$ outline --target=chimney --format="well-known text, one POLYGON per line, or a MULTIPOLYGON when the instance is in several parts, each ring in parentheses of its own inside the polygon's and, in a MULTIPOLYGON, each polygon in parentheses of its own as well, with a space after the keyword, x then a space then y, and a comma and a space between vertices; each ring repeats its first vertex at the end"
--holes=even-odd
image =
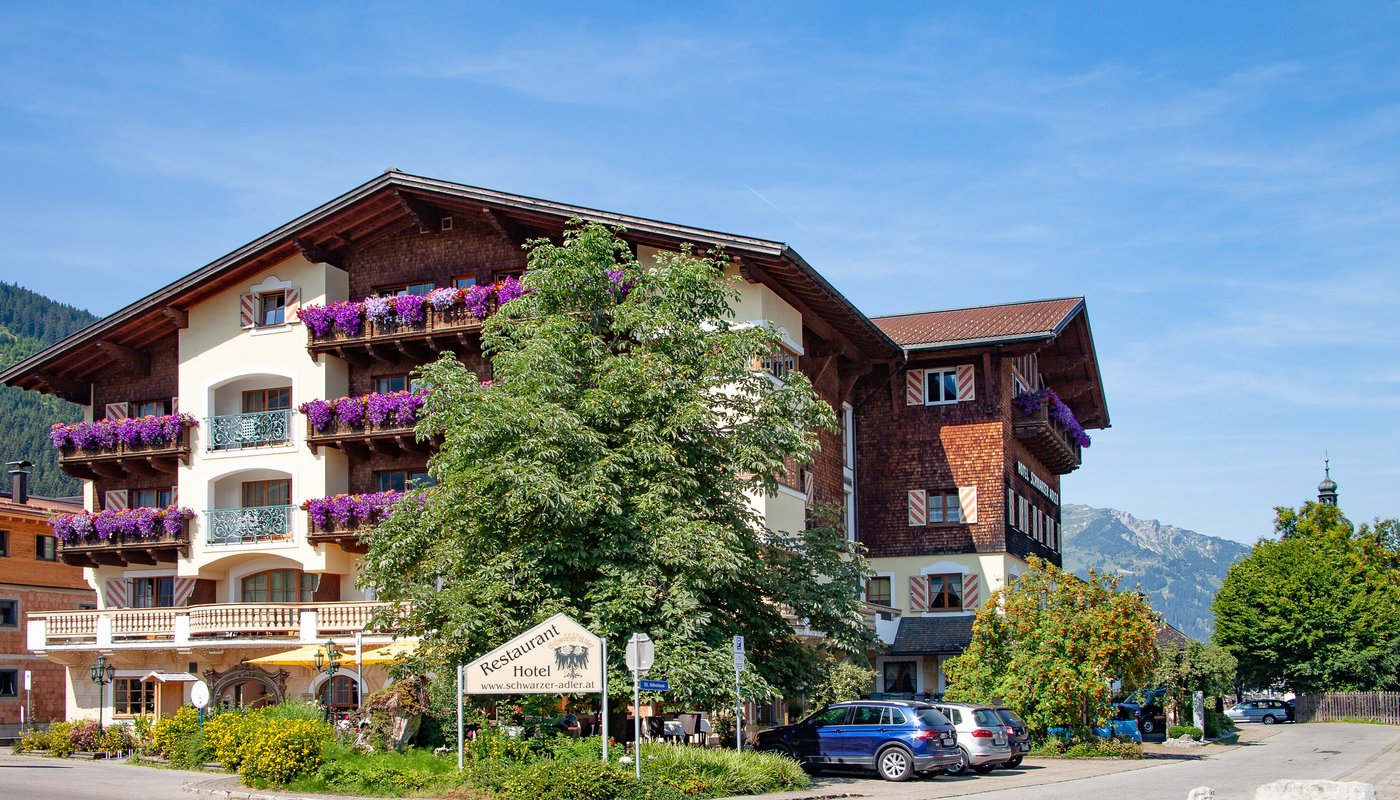
POLYGON ((9 462, 5 465, 10 468, 11 484, 11 501, 17 504, 28 504, 28 481, 33 464, 25 459, 21 461, 9 462))

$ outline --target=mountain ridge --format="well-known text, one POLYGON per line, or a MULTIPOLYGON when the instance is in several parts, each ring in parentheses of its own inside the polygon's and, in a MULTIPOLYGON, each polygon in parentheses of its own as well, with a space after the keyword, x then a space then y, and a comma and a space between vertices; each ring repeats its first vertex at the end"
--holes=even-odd
POLYGON ((1085 578, 1090 568, 1120 576, 1125 587, 1137 586, 1150 597, 1154 609, 1162 613, 1166 621, 1192 638, 1208 640, 1214 628, 1210 605, 1231 564, 1249 554, 1250 547, 1233 541, 1166 524, 1158 520, 1137 518, 1131 512, 1066 503, 1062 508, 1063 569, 1085 578))

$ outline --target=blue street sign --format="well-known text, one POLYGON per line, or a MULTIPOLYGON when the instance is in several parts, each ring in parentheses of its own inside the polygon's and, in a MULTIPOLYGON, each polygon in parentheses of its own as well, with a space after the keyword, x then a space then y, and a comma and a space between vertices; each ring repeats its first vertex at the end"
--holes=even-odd
POLYGON ((668 681, 664 680, 639 680, 639 688, 644 691, 668 691, 670 687, 668 681))

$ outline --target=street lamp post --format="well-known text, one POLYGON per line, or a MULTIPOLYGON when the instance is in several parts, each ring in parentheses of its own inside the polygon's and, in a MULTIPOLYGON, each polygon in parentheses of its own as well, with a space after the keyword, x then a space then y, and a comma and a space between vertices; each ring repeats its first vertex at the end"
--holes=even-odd
POLYGON ((99 697, 98 733, 100 738, 103 729, 102 720, 104 687, 114 681, 116 669, 114 665, 109 665, 105 655, 99 655, 96 665, 90 667, 90 679, 98 685, 99 697))
POLYGON ((332 720, 332 689, 333 679, 340 667, 341 654, 333 640, 327 640, 323 647, 324 653, 320 652, 316 653, 313 660, 318 673, 323 671, 327 674, 326 689, 326 699, 325 703, 327 720, 332 720))

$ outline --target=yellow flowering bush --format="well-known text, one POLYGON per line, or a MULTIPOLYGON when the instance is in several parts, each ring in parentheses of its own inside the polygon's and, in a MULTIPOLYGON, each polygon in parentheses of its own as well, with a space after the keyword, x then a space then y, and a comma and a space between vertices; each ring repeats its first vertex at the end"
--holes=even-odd
POLYGON ((269 786, 280 787, 299 776, 315 772, 321 766, 323 749, 333 740, 333 731, 327 723, 303 719, 269 719, 260 724, 241 750, 240 778, 243 783, 257 787, 269 786))
POLYGON ((255 732, 261 723, 259 712, 228 711, 215 715, 204 724, 205 746, 213 754, 213 758, 230 771, 237 771, 244 757, 244 752, 250 743, 256 740, 255 732))
POLYGON ((174 758, 180 751, 184 742, 197 734, 200 727, 198 710, 189 704, 180 708, 176 714, 162 718, 156 722, 152 730, 152 739, 156 752, 167 759, 174 758))

